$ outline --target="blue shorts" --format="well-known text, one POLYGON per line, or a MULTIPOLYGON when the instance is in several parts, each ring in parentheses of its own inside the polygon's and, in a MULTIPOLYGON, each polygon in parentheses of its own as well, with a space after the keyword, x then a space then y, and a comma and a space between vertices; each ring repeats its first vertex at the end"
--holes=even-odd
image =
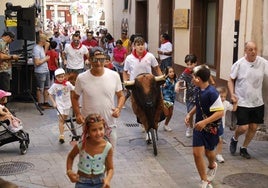
POLYGON ((103 184, 104 174, 102 174, 98 176, 93 178, 89 178, 80 176, 78 182, 76 182, 75 187, 76 188, 102 188, 103 186, 103 184))
POLYGON ((204 146, 206 150, 210 150, 210 151, 214 150, 217 145, 219 141, 219 137, 217 133, 217 135, 214 135, 203 130, 201 131, 199 131, 195 129, 193 131, 193 147, 197 147, 204 146))
POLYGON ((238 126, 242 125, 246 125, 251 123, 262 124, 264 121, 264 105, 261 105, 263 106, 255 107, 251 108, 243 107, 238 106, 236 113, 237 119, 237 124, 238 126))
POLYGON ((224 133, 224 129, 222 123, 221 124, 218 128, 218 135, 222 137, 224 133))
POLYGON ((112 63, 114 67, 117 72, 122 73, 124 70, 124 63, 120 64, 118 62, 114 61, 112 63))
POLYGON ((50 86, 50 73, 48 72, 44 73, 35 73, 36 81, 36 85, 37 89, 45 89, 43 88, 48 89, 50 86))

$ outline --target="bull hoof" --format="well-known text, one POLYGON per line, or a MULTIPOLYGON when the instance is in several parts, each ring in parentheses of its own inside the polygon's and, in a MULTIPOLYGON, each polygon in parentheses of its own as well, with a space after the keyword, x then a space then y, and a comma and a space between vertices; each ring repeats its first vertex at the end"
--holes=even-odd
POLYGON ((149 144, 147 145, 152 144, 151 140, 146 140, 146 143, 149 144))

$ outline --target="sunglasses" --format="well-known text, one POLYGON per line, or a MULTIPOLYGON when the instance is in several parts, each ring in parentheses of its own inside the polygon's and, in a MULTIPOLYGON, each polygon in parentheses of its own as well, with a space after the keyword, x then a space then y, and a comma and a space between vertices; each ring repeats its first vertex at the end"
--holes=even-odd
POLYGON ((102 63, 107 60, 105 59, 107 58, 92 58, 92 62, 97 63, 98 62, 102 63))

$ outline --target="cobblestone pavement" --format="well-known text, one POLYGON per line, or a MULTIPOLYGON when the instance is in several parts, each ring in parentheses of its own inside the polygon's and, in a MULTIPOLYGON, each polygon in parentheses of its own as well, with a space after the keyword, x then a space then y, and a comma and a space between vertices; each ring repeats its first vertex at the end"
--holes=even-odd
MULTIPOLYGON (((191 145, 191 138, 185 138, 185 127, 183 122, 185 114, 185 106, 177 101, 175 104, 174 114, 170 124, 173 131, 169 132, 163 131, 163 125, 160 124, 157 143, 158 155, 154 157, 152 145, 147 145, 145 141, 145 133, 142 133, 141 129, 136 123, 136 119, 132 112, 129 100, 118 121, 118 141, 114 158, 115 168, 115 174, 112 180, 112 188, 177 188, 197 188, 200 181, 198 174, 194 164, 191 145)), ((3 171, 2 165, 9 162, 25 162, 31 164, 31 166, 18 174, 15 166, 10 169, 14 173, 0 175, 3 179, 11 181, 24 188, 41 188, 45 187, 58 188, 70 188, 75 186, 69 180, 65 173, 66 157, 72 146, 68 142, 62 145, 58 143, 58 133, 56 112, 55 109, 45 110, 42 117, 32 103, 10 103, 9 107, 15 111, 17 116, 24 121, 24 130, 30 134, 30 142, 26 155, 20 155, 19 142, 13 142, 0 147, 0 172, 3 171)), ((224 144, 223 155, 225 159, 225 163, 219 165, 217 175, 213 183, 214 188, 244 187, 267 187, 268 167, 268 144, 267 139, 261 139, 267 137, 267 133, 258 133, 250 145, 248 150, 253 158, 249 160, 241 158, 238 154, 234 156, 229 155, 228 146, 232 133, 227 127, 225 134, 226 145, 224 144)), ((65 135, 67 139, 71 139, 71 135, 70 131, 66 130, 65 135)), ((238 145, 240 147, 242 140, 242 136, 238 145)), ((82 130, 77 125, 79 133, 82 130)))

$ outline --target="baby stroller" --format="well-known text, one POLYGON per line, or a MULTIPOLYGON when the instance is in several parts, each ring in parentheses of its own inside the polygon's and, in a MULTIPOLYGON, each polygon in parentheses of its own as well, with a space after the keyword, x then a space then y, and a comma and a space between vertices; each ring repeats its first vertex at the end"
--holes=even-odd
POLYGON ((7 108, 1 105, 0 106, 0 146, 4 145, 9 143, 18 141, 20 144, 20 152, 22 155, 26 154, 29 143, 30 143, 29 134, 23 130, 23 128, 21 120, 16 117, 12 114, 11 114, 7 108))

